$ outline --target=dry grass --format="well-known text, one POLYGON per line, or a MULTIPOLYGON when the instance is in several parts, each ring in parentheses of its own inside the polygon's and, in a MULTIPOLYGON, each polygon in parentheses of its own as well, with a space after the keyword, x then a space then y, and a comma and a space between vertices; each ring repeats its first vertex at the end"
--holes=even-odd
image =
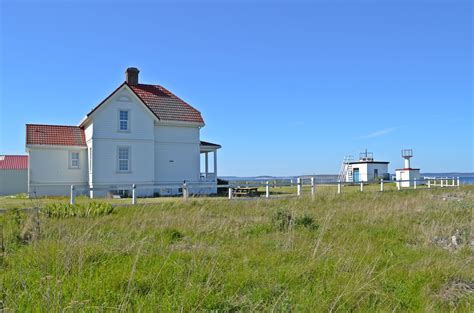
POLYGON ((45 311, 192 311, 201 310, 288 311, 471 311, 474 304, 472 285, 474 281, 474 237, 473 226, 474 190, 471 186, 459 189, 376 192, 348 192, 338 196, 331 188, 326 192, 320 191, 314 200, 308 197, 271 200, 231 201, 220 199, 196 199, 185 202, 175 199, 133 207, 118 207, 112 215, 90 218, 49 219, 39 214, 39 235, 26 242, 21 239, 21 231, 28 225, 29 213, 11 210, 0 216, 4 239, 5 252, 1 260, 0 298, 5 308, 18 311, 40 310, 45 311))

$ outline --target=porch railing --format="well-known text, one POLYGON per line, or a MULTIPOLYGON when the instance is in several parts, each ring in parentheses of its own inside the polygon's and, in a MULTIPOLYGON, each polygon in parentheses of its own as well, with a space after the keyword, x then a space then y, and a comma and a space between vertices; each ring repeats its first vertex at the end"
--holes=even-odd
POLYGON ((200 181, 205 182, 215 182, 217 180, 216 175, 215 173, 201 173, 200 176, 200 181))

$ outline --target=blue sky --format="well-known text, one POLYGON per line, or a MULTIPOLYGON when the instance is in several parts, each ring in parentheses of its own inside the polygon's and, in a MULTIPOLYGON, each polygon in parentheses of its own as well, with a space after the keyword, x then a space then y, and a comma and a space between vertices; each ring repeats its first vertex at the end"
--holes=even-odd
POLYGON ((124 81, 124 69, 132 65, 140 68, 140 82, 162 84, 202 112, 207 124, 201 132, 202 139, 223 144, 219 159, 219 175, 287 175, 337 173, 344 154, 357 155, 367 147, 377 159, 389 161, 391 171, 404 163, 399 154, 402 148, 414 149, 413 165, 425 171, 473 171, 473 1, 440 0, 426 1, 399 1, 227 2, 128 2, 95 1, 34 2, 5 0, 1 2, 0 125, 0 154, 24 153, 25 123, 35 123, 76 125, 87 112, 124 81))

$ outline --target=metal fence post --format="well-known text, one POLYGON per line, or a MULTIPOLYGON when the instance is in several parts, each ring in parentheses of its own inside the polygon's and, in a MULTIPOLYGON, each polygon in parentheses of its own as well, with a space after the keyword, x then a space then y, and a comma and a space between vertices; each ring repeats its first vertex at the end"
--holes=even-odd
POLYGON ((383 192, 384 190, 384 181, 382 178, 380 181, 380 191, 383 192))
POLYGON ((363 186, 363 182, 360 182, 360 191, 363 192, 364 187, 363 186))
POLYGON ((460 179, 461 178, 457 177, 457 187, 460 187, 460 179))
POLYGON ((301 183, 301 179, 299 176, 297 179, 297 196, 301 196, 301 190, 302 186, 301 183))
POLYGON ((337 194, 340 194, 341 192, 341 183, 339 179, 337 186, 337 194))
POLYGON ((270 186, 269 188, 269 183, 270 182, 266 181, 265 192, 265 197, 268 198, 269 198, 270 193, 269 190, 270 186))
POLYGON ((428 179, 428 187, 430 190, 431 186, 431 181, 432 180, 428 179))
POLYGON ((75 187, 76 186, 72 185, 70 187, 70 204, 73 205, 75 204, 75 187))
POLYGON ((232 199, 233 197, 233 191, 232 187, 229 187, 228 190, 228 199, 232 199))
POLYGON ((133 184, 132 187, 132 205, 135 205, 136 203, 136 184, 133 184))
POLYGON ((311 194, 313 198, 314 198, 316 190, 315 181, 314 177, 311 177, 311 194))
POLYGON ((414 182, 414 189, 417 189, 417 180, 415 177, 414 182))

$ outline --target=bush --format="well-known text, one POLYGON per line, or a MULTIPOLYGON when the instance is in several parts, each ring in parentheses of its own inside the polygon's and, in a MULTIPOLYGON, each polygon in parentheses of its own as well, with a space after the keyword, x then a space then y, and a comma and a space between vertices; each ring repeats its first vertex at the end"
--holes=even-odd
POLYGON ((74 205, 62 203, 57 203, 49 204, 43 209, 40 211, 48 217, 53 218, 82 217, 93 217, 111 214, 114 209, 112 205, 108 203, 98 202, 91 202, 83 204, 74 204, 74 205))
POLYGON ((308 215, 304 215, 301 217, 297 217, 295 220, 295 225, 298 227, 304 227, 313 230, 315 230, 319 228, 319 225, 315 222, 314 218, 308 215))
POLYGON ((286 210, 278 210, 275 214, 273 218, 273 221, 276 227, 281 231, 287 231, 290 227, 291 226, 293 221, 293 217, 291 213, 286 210))
POLYGON ((292 226, 299 227, 303 227, 311 230, 315 230, 319 228, 319 225, 315 221, 313 217, 309 215, 304 215, 300 217, 295 217, 292 213, 287 210, 278 210, 275 214, 273 218, 273 224, 281 231, 285 231, 289 230, 292 226))

